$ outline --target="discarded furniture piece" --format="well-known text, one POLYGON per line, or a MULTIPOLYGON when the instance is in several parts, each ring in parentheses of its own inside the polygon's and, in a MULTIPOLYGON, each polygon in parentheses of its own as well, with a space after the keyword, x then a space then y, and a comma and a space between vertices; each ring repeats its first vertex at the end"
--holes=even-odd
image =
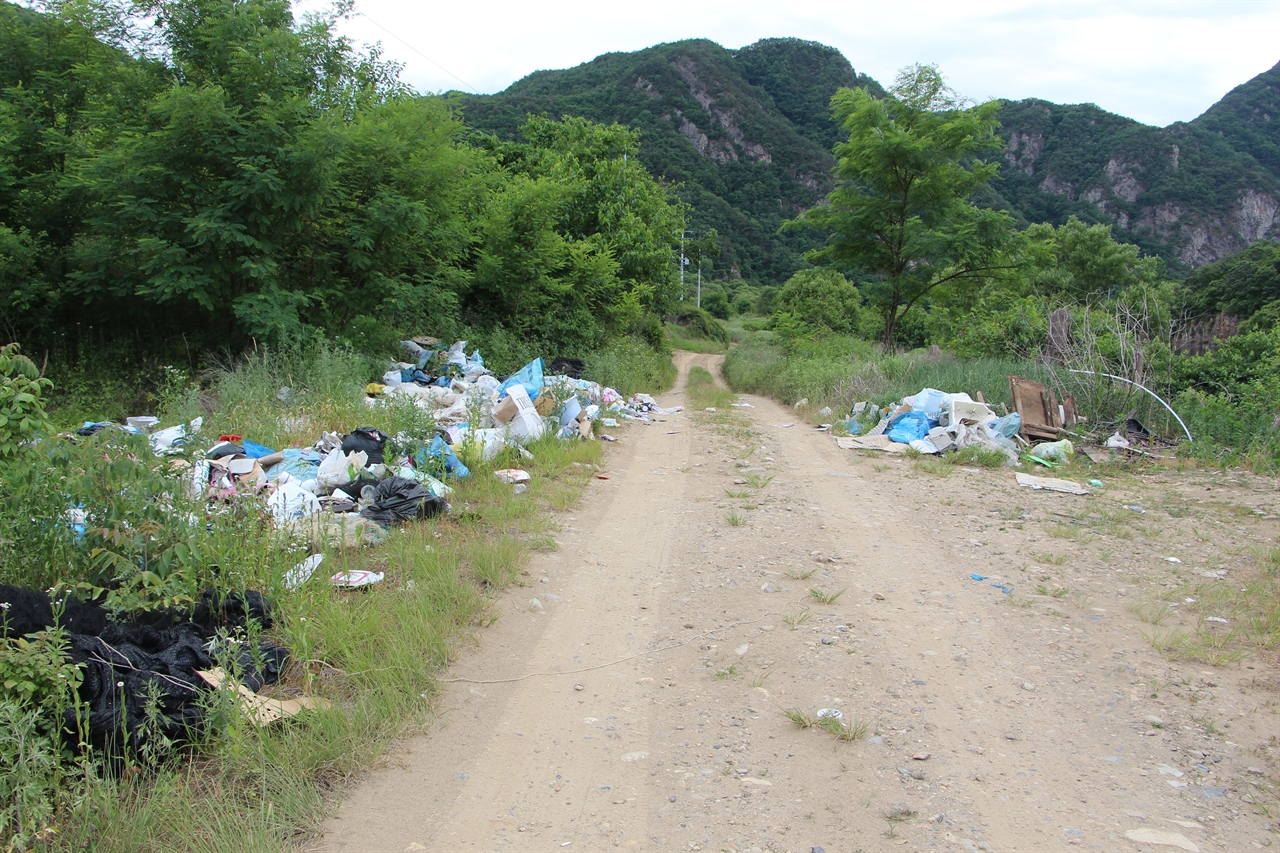
POLYGON ((1034 380, 1010 374, 1009 379, 1013 408, 1022 418, 1021 435, 1028 441, 1057 439, 1059 430, 1074 425, 1077 419, 1076 403, 1070 394, 1065 394, 1060 402, 1053 390, 1034 380))

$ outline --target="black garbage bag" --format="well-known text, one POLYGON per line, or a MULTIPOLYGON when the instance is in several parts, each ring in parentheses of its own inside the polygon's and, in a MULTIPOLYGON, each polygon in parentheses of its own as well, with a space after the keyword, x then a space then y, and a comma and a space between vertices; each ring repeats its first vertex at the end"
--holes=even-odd
POLYGON ((563 375, 575 379, 579 379, 585 366, 585 362, 579 359, 561 357, 557 357, 550 364, 546 372, 549 375, 563 375))
POLYGON ((388 436, 378 429, 370 427, 360 427, 342 438, 341 450, 345 454, 360 451, 367 453, 368 464, 379 464, 384 462, 384 456, 385 446, 388 440, 388 436))
MULTIPOLYGON (((158 737, 178 744, 201 732, 207 725, 200 698, 211 689, 196 672, 224 663, 246 686, 255 691, 279 680, 288 661, 288 649, 272 643, 242 644, 217 653, 219 633, 231 633, 253 621, 266 628, 273 624, 270 601, 256 591, 205 591, 194 608, 132 614, 127 624, 110 621, 107 612, 97 604, 70 597, 62 604, 56 623, 68 631, 67 659, 83 666, 83 680, 78 689, 79 703, 87 706, 87 742, 115 771, 120 768, 126 752, 139 760, 149 754, 145 748, 158 737)), ((20 636, 53 627, 56 614, 47 593, 0 584, 0 603, 4 603, 3 637, 20 636)), ((76 708, 70 708, 62 719, 66 743, 74 749, 78 747, 76 708)))
MULTIPOLYGON (((205 716, 199 699, 209 688, 196 672, 214 665, 198 628, 189 623, 166 629, 108 627, 101 635, 70 635, 68 656, 73 663, 83 664, 83 678, 78 691, 79 701, 87 706, 87 743, 113 764, 123 758, 126 750, 134 756, 143 756, 148 743, 158 737, 182 743, 201 729, 205 716)), ((69 733, 77 730, 76 708, 65 711, 64 727, 69 733)))
POLYGON ((431 518, 444 510, 444 503, 419 482, 411 479, 394 476, 381 481, 375 488, 375 502, 360 513, 365 517, 369 518, 384 526, 416 519, 431 518))
MULTIPOLYGON (((32 591, 9 585, 0 584, 0 637, 7 638, 19 637, 53 627, 55 623, 54 611, 48 594, 42 591, 32 591)), ((85 602, 70 594, 63 603, 57 623, 73 634, 98 634, 108 625, 107 612, 95 602, 85 602)))
POLYGON ((206 638, 212 637, 220 628, 243 629, 247 627, 249 620, 254 620, 262 629, 270 629, 273 624, 270 602, 257 590, 247 590, 243 593, 234 590, 226 592, 209 588, 203 592, 199 601, 190 615, 190 621, 201 628, 206 638))

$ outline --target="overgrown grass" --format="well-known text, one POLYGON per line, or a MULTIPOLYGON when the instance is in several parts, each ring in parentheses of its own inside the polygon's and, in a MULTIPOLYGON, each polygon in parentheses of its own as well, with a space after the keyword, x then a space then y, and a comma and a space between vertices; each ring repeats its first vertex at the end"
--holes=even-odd
MULTIPOLYGON (((307 551, 277 532, 254 500, 212 509, 184 494, 172 460, 153 457, 143 440, 109 432, 74 444, 54 439, 24 463, 0 470, 0 581, 37 589, 59 582, 113 583, 92 551, 101 544, 91 531, 79 542, 64 517, 69 506, 83 505, 94 523, 138 534, 125 563, 143 553, 155 568, 163 551, 173 557, 162 576, 165 594, 190 596, 207 586, 260 589, 275 600, 277 624, 262 636, 291 649, 291 663, 275 693, 320 695, 334 704, 266 729, 255 727, 227 704, 211 733, 169 753, 154 770, 110 776, 91 763, 68 763, 46 745, 27 755, 21 790, 0 797, 0 824, 19 807, 58 832, 23 831, 24 842, 48 851, 225 851, 291 849, 323 818, 325 794, 367 766, 397 737, 427 727, 435 699, 435 677, 475 626, 489 622, 491 597, 520 578, 529 550, 546 547, 556 508, 572 507, 599 462, 602 445, 547 437, 530 445, 533 461, 508 452, 474 466, 471 479, 452 482, 454 514, 392 528, 382 546, 360 550, 328 548, 317 574, 298 590, 287 590, 282 577, 307 551), (337 591, 326 581, 333 573, 358 568, 386 573, 381 584, 355 591, 337 591), (521 496, 492 476, 493 469, 514 465, 530 470, 532 481, 521 496), (42 813, 22 802, 46 804, 42 813)), ((181 386, 163 408, 170 422, 202 414, 206 441, 224 432, 241 434, 273 447, 312 443, 323 430, 340 431, 365 424, 427 440, 433 423, 414 407, 367 407, 363 399, 364 369, 339 348, 320 348, 301 360, 263 351, 217 372, 202 391, 181 386)), ((667 375, 648 354, 623 341, 604 359, 621 389, 639 388, 653 375, 667 375)), ((160 593, 144 584, 131 593, 139 602, 160 593)), ((12 643, 2 642, 0 658, 16 653, 12 643)), ((0 827, 6 842, 16 833, 13 824, 0 827)), ((15 728, 6 699, 3 717, 15 728)))
POLYGON ((713 376, 704 368, 696 365, 689 367, 686 390, 693 408, 697 410, 703 410, 707 408, 728 409, 736 399, 733 392, 716 384, 713 376))
POLYGON ((668 323, 666 326, 667 338, 671 347, 675 349, 698 353, 720 353, 726 350, 727 344, 722 341, 697 337, 689 334, 685 328, 668 323))
POLYGON ((583 377, 615 389, 627 397, 638 392, 655 393, 669 389, 674 383, 678 372, 671 360, 669 351, 659 351, 638 337, 618 338, 601 351, 586 356, 583 377))
POLYGON ((789 404, 806 398, 814 409, 830 405, 838 417, 850 411, 855 402, 868 401, 884 405, 928 387, 949 391, 981 392, 989 403, 1009 405, 1008 373, 1036 378, 1047 378, 1038 364, 1026 360, 960 359, 946 355, 934 356, 923 350, 885 357, 872 343, 847 336, 831 336, 789 343, 790 352, 771 331, 749 333, 743 342, 733 347, 726 356, 723 372, 735 391, 768 395, 789 404))

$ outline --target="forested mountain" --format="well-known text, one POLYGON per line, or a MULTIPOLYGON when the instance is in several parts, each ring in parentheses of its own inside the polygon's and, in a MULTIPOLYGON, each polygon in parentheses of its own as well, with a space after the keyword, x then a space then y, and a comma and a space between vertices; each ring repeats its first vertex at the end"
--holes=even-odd
MULTIPOLYGON (((666 44, 631 53, 607 54, 574 69, 535 72, 494 96, 464 96, 465 119, 470 126, 510 139, 526 113, 581 115, 597 121, 617 121, 642 130, 641 159, 658 177, 681 184, 680 195, 693 206, 692 229, 717 228, 723 241, 720 269, 765 282, 779 282, 801 265, 800 254, 819 237, 807 232, 776 233, 778 224, 819 200, 830 188, 831 147, 840 135, 826 108, 837 87, 860 85, 882 93, 879 83, 857 72, 836 49, 796 39, 767 39, 733 52, 703 39, 666 44)), ((1164 257, 1175 268, 1193 268, 1229 255, 1260 239, 1280 240, 1280 65, 1237 88, 1196 120, 1157 129, 1088 105, 1059 105, 1035 99, 1006 103, 1000 114, 1006 146, 1001 170, 984 202, 1009 209, 1018 221, 1062 223, 1070 216, 1115 225, 1115 236, 1164 257)))
POLYGON ((1280 198, 1280 68, 1279 64, 1231 92, 1197 119, 1157 129, 1104 111, 1091 104, 1062 106, 1035 99, 1009 103, 1001 110, 1006 162, 993 186, 1014 213, 1023 220, 1059 223, 1072 213, 1088 221, 1115 224, 1115 235, 1182 266, 1197 267, 1240 251, 1256 240, 1280 240, 1277 202, 1280 198))
POLYGON ((780 282, 803 265, 800 255, 822 239, 813 233, 777 234, 779 224, 818 202, 832 186, 833 148, 839 133, 829 115, 829 100, 840 86, 866 86, 881 92, 877 82, 857 73, 836 49, 794 39, 769 39, 734 52, 702 39, 655 46, 638 52, 606 54, 571 70, 535 72, 496 96, 466 96, 463 117, 468 125, 510 140, 528 113, 584 116, 595 121, 624 123, 642 131, 640 159, 660 179, 681 185, 678 194, 693 207, 690 229, 698 234, 715 227, 723 237, 720 266, 748 278, 780 282))

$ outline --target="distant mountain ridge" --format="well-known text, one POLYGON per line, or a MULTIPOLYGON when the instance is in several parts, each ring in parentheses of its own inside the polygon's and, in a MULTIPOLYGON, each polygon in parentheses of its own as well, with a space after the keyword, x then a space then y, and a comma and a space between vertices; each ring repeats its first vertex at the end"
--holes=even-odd
MULTIPOLYGON (((694 207, 692 226, 698 233, 714 226, 722 236, 721 271, 766 282, 779 282, 803 265, 801 253, 819 243, 819 234, 776 233, 781 222, 818 202, 831 187, 832 147, 841 137, 827 110, 831 96, 840 86, 862 86, 883 95, 880 83, 856 70, 836 48, 797 39, 765 39, 735 52, 707 40, 678 41, 630 53, 605 54, 575 68, 534 73, 493 96, 462 95, 466 122, 481 131, 513 139, 526 114, 571 115, 635 126, 642 133, 641 158, 662 179, 680 185, 679 194, 694 207)), ((1174 268, 1194 268, 1232 254, 1259 239, 1280 240, 1280 64, 1230 92, 1196 120, 1157 129, 1088 105, 1060 105, 1036 99, 1008 102, 1001 111, 1004 162, 983 203, 1008 209, 1020 222, 1063 222, 1070 215, 1115 226, 1115 236, 1164 257, 1174 268)))

